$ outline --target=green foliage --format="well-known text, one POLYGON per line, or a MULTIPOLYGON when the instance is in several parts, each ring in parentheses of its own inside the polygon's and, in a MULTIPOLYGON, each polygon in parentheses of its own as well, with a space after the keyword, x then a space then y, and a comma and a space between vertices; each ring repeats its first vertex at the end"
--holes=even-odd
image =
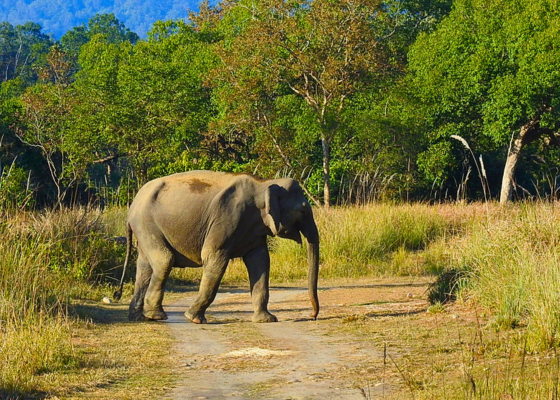
MULTIPOLYGON (((547 147, 558 141, 558 31, 557 5, 549 0, 532 2, 492 0, 489 4, 480 0, 432 1, 405 0, 367 1, 266 1, 221 2, 216 8, 204 2, 188 23, 178 20, 157 21, 143 41, 112 14, 98 14, 65 34, 58 45, 43 34, 38 24, 0 25, 0 68, 0 134, 5 138, 1 162, 9 165, 17 155, 19 167, 32 172, 31 179, 41 183, 40 195, 45 202, 67 201, 71 191, 78 200, 86 184, 97 197, 101 191, 114 198, 123 180, 139 185, 161 175, 197 168, 252 172, 264 177, 291 176, 301 181, 313 202, 321 204, 326 196, 339 205, 387 198, 409 199, 444 198, 440 193, 464 188, 473 160, 449 137, 456 134, 466 139, 475 153, 484 155, 494 193, 501 178, 500 170, 511 139, 524 126, 535 126, 535 137, 527 138, 527 157, 521 160, 518 181, 527 193, 556 194, 555 171, 560 155, 547 147)), ((467 187, 468 198, 482 195, 478 181, 467 187)))
POLYGON ((15 210, 21 210, 33 205, 33 191, 30 187, 30 173, 26 172, 23 168, 17 167, 15 163, 10 166, 5 166, 0 172, 0 211, 15 210))
POLYGON ((73 191, 73 202, 80 198, 78 187, 115 197, 124 180, 139 185, 160 175, 196 168, 256 173, 264 177, 287 175, 301 179, 309 196, 319 203, 324 194, 324 179, 332 180, 331 197, 338 202, 367 201, 374 198, 410 195, 417 185, 411 161, 416 157, 417 135, 409 135, 417 118, 411 114, 413 107, 401 106, 402 93, 395 95, 392 91, 406 64, 406 51, 419 32, 430 31, 449 6, 446 1, 434 3, 394 0, 383 2, 270 2, 257 5, 251 2, 202 4, 199 13, 191 16, 192 25, 178 20, 156 22, 143 41, 112 14, 99 14, 63 35, 60 43, 51 48, 38 26, 31 24, 15 28, 8 24, 2 24, 6 63, 13 59, 13 51, 22 40, 34 49, 25 68, 41 79, 34 88, 24 89, 32 83, 25 74, 10 75, 3 84, 0 114, 2 134, 5 130, 10 153, 2 156, 4 164, 25 153, 21 167, 33 170, 32 179, 41 183, 40 196, 46 202, 70 201, 67 194, 73 191), (288 12, 274 12, 276 5, 288 12))
MULTIPOLYGON (((218 127, 221 131, 236 129, 241 137, 253 141, 255 132, 262 147, 272 152, 292 174, 303 174, 310 164, 296 165, 297 153, 285 141, 294 132, 307 130, 321 155, 312 167, 324 170, 324 203, 330 203, 330 176, 331 144, 345 132, 341 128, 345 100, 361 90, 366 90, 377 82, 374 78, 385 71, 383 45, 374 34, 372 15, 377 15, 380 7, 377 1, 351 2, 308 1, 289 2, 271 1, 247 8, 243 3, 227 11, 227 15, 242 16, 238 29, 224 39, 217 51, 223 63, 216 72, 217 99, 223 106, 218 127), (299 103, 304 118, 285 113, 287 109, 299 103), (253 17, 246 20, 248 10, 253 17), (288 101, 282 99, 288 95, 288 101)), ((234 22, 226 17, 225 24, 234 22)))
POLYGON ((440 141, 442 142, 437 142, 430 147, 429 151, 426 151, 419 154, 417 161, 419 169, 424 175, 426 179, 435 183, 442 183, 448 176, 449 171, 458 167, 458 160, 452 150, 452 143, 449 141, 440 141))
POLYGON ((191 27, 178 23, 156 25, 150 40, 133 45, 129 41, 118 44, 108 43, 105 38, 97 36, 82 48, 80 55, 81 70, 77 77, 75 87, 81 100, 75 111, 76 128, 100 159, 126 157, 141 182, 165 173, 169 164, 175 162, 173 158, 190 147, 198 148, 200 140, 199 133, 212 110, 208 103, 208 95, 201 85, 202 75, 212 61, 208 52, 191 27))
POLYGON ((456 0, 448 16, 444 18, 433 32, 421 35, 410 51, 411 82, 422 101, 429 105, 427 116, 431 133, 427 136, 429 148, 418 162, 428 178, 436 178, 434 164, 439 164, 441 178, 447 177, 456 166, 440 158, 451 159, 449 150, 441 152, 452 133, 463 137, 479 152, 488 153, 499 147, 507 151, 513 133, 517 133, 521 127, 532 123, 555 134, 560 127, 558 101, 560 91, 558 42, 560 38, 557 2, 546 0, 532 2, 496 0, 490 1, 456 0))
POLYGON ((63 49, 67 52, 73 63, 77 63, 80 51, 82 47, 96 36, 102 36, 107 43, 119 44, 123 42, 129 42, 133 44, 139 40, 139 36, 135 33, 130 31, 124 24, 117 19, 113 13, 108 14, 96 14, 88 21, 87 25, 83 24, 75 27, 67 32, 61 37, 60 42, 63 49))
POLYGON ((40 70, 41 82, 29 87, 20 97, 20 108, 16 111, 14 129, 20 141, 40 152, 53 183, 56 188, 56 204, 60 207, 68 191, 79 179, 83 178, 87 163, 87 159, 79 142, 80 136, 72 127, 71 111, 75 102, 74 92, 69 85, 69 77, 70 65, 66 60, 66 56, 59 47, 53 46, 46 58, 46 66, 40 70))
POLYGON ((32 22, 27 22, 22 25, 13 26, 8 22, 0 22, 0 83, 17 78, 21 78, 28 85, 35 83, 37 77, 34 68, 42 66, 45 61, 45 57, 53 43, 47 35, 41 32, 41 26, 32 22))

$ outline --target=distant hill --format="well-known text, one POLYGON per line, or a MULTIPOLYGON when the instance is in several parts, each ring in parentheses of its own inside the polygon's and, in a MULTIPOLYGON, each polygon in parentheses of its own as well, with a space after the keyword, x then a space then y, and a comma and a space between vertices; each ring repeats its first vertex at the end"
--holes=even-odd
MULTIPOLYGON (((8 22, 15 26, 30 21, 40 24, 43 28, 43 33, 51 34, 57 39, 76 26, 86 22, 97 13, 104 14, 113 13, 128 28, 143 38, 146 37, 147 32, 155 21, 174 19, 187 19, 190 10, 198 10, 199 0, 0 0, 0 22, 8 22)), ((210 2, 215 5, 216 0, 210 2)))

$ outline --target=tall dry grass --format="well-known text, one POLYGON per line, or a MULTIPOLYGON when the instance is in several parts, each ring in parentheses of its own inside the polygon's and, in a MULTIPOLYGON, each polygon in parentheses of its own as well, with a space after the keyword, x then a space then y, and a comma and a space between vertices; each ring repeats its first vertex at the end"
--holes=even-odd
MULTIPOLYGON (((505 208, 492 203, 430 206, 423 204, 375 204, 364 206, 314 210, 321 237, 321 278, 357 278, 370 276, 438 274, 450 270, 463 271, 462 298, 482 304, 492 315, 492 323, 498 330, 526 326, 528 350, 559 345, 560 336, 560 208, 554 203, 515 204, 505 208)), ((126 210, 118 207, 103 211, 83 208, 63 211, 23 212, 0 216, 0 364, 0 390, 16 393, 26 393, 34 390, 34 375, 79 363, 80 357, 72 348, 66 308, 71 298, 101 296, 94 283, 120 273, 124 255, 124 247, 117 245, 111 238, 124 235, 126 210)), ((269 243, 271 251, 271 280, 278 283, 307 278, 306 248, 288 240, 272 238, 269 243)), ((247 273, 242 263, 236 260, 228 269, 225 283, 247 281, 247 273)), ((199 279, 200 269, 175 270, 174 275, 184 279, 199 279)))
POLYGON ((61 211, 23 212, 0 215, 0 306, 0 396, 24 396, 37 390, 35 377, 39 374, 66 368, 79 362, 81 356, 74 350, 71 340, 71 331, 67 308, 73 296, 92 296, 92 281, 98 280, 112 263, 121 258, 121 251, 109 238, 112 232, 101 221, 101 210, 74 209, 61 211))
POLYGON ((514 205, 496 211, 489 219, 481 218, 473 219, 464 234, 451 243, 452 267, 466 271, 468 278, 468 285, 466 289, 469 295, 492 311, 496 328, 503 329, 513 328, 519 325, 526 325, 529 333, 528 347, 533 348, 540 348, 558 345, 560 340, 560 209, 556 203, 531 203, 514 205))
MULTIPOLYGON (((404 254, 416 256, 438 240, 451 234, 455 228, 453 221, 449 221, 430 206, 422 204, 400 205, 377 204, 365 206, 340 208, 331 210, 315 209, 315 218, 321 234, 321 277, 327 278, 375 276, 417 274, 425 274, 424 265, 419 266, 417 260, 411 265, 401 256, 404 254)), ((306 254, 305 249, 290 241, 275 238, 272 244, 272 273, 275 278, 283 280, 294 278, 292 271, 296 265, 306 265, 306 254)), ((304 272, 297 277, 306 277, 306 269, 301 267, 297 270, 304 272)))
POLYGON ((33 390, 33 379, 35 375, 61 367, 74 357, 70 339, 71 335, 65 315, 65 307, 68 301, 67 283, 50 273, 47 269, 49 259, 48 246, 33 239, 26 241, 17 235, 13 236, 9 231, 0 235, 0 300, 0 366, 0 394, 3 390, 8 393, 27 392, 33 390))

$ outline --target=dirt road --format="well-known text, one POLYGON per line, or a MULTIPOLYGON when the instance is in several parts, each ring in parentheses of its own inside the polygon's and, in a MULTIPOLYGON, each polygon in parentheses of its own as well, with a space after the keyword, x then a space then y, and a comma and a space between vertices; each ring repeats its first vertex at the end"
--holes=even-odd
POLYGON ((376 381, 364 380, 365 375, 372 376, 369 365, 378 364, 383 357, 383 349, 373 347, 368 341, 337 332, 337 325, 368 314, 401 315, 424 311, 427 306, 423 296, 427 283, 409 280, 390 284, 353 282, 322 288, 320 295, 322 309, 318 321, 309 320, 310 306, 305 288, 291 287, 272 287, 269 310, 278 317, 280 323, 256 324, 251 322, 252 311, 250 295, 246 289, 222 288, 216 300, 207 312, 209 325, 196 325, 188 322, 183 314, 195 297, 196 292, 190 292, 179 301, 166 307, 169 317, 167 323, 177 339, 176 351, 179 356, 181 379, 178 386, 165 397, 174 400, 195 399, 341 399, 383 398, 396 388, 395 383, 375 373, 376 381))

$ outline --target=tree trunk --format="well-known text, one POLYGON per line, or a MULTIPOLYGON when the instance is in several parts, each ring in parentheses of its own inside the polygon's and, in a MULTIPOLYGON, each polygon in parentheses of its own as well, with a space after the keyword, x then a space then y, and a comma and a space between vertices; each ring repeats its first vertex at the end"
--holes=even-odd
POLYGON ((503 175, 502 182, 500 198, 500 204, 504 204, 512 199, 513 192, 514 178, 514 174, 520 155, 523 146, 523 142, 522 137, 517 137, 511 144, 508 153, 503 175))
POLYGON ((521 151, 524 146, 537 139, 544 134, 550 133, 550 130, 545 128, 540 128, 538 119, 535 119, 522 126, 518 137, 511 142, 503 174, 500 198, 500 204, 504 204, 511 200, 513 195, 514 181, 514 175, 517 164, 519 160, 521 151))
POLYGON ((322 144, 323 154, 323 169, 324 191, 324 207, 328 210, 330 206, 330 197, 331 199, 330 192, 330 144, 326 137, 322 136, 321 140, 322 144))

